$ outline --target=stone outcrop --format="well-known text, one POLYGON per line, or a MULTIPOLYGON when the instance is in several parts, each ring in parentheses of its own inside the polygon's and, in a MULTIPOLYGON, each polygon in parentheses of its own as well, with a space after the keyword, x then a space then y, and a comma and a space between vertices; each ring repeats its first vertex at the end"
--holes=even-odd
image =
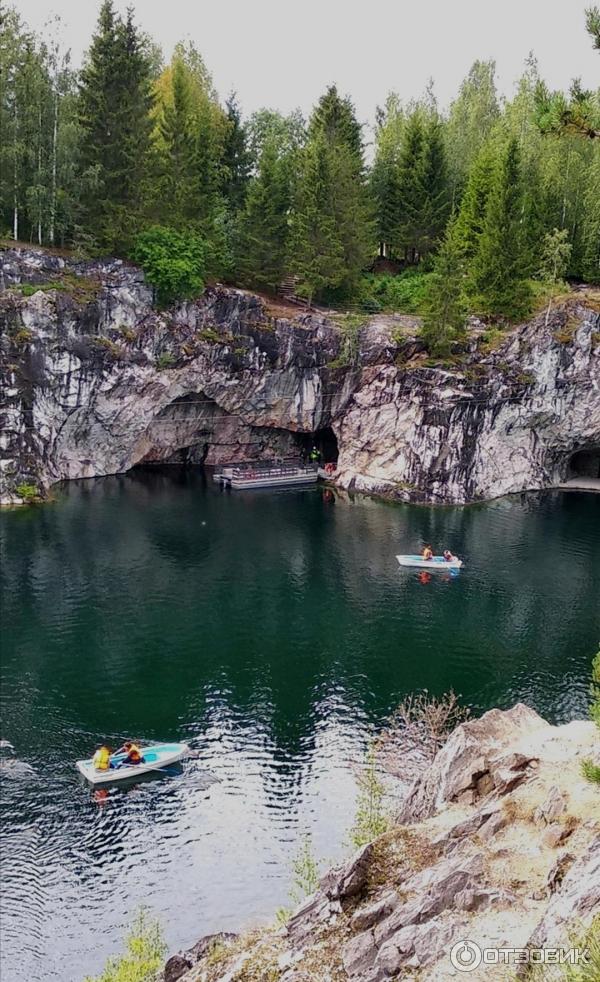
POLYGON ((327 430, 337 442, 339 457, 336 481, 340 488, 383 494, 405 500, 462 502, 555 485, 567 476, 571 455, 600 447, 600 321, 597 295, 573 294, 546 319, 543 315, 509 333, 494 351, 475 328, 470 341, 448 362, 432 365, 415 333, 415 319, 396 316, 355 319, 275 307, 246 291, 210 286, 199 300, 159 311, 139 270, 116 261, 80 263, 36 251, 0 251, 0 382, 2 386, 0 473, 2 501, 17 502, 15 487, 27 483, 43 490, 60 480, 120 473, 143 461, 219 462, 228 459, 253 459, 297 452, 304 436, 327 430))
MULTIPOLYGON (((597 753, 598 732, 592 723, 576 722, 555 728, 522 704, 506 712, 494 710, 457 728, 408 795, 403 820, 321 878, 318 889, 299 906, 283 928, 268 928, 206 950, 211 938, 202 942, 204 954, 181 982, 244 982, 267 979, 271 982, 383 982, 407 979, 447 980, 456 976, 449 951, 466 939, 483 948, 570 947, 575 937, 580 939, 600 911, 600 817, 597 788, 583 779, 580 761, 597 753), (545 834, 556 827, 562 832, 556 841, 545 834), (557 848, 566 836, 569 849, 557 848)), ((519 964, 503 966, 498 975, 484 962, 468 974, 472 980, 515 977, 519 964)))

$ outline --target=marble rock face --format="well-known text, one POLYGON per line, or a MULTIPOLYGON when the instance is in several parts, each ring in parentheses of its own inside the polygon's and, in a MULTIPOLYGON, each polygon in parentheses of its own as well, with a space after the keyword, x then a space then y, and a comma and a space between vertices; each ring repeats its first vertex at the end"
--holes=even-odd
POLYGON ((30 250, 0 251, 0 387, 0 492, 3 503, 19 501, 14 488, 29 483, 43 490, 60 480, 120 473, 143 461, 218 462, 294 454, 323 429, 339 453, 336 481, 340 488, 417 501, 465 502, 554 485, 567 478, 573 454, 600 449, 600 317, 583 294, 508 334, 497 350, 483 355, 473 336, 458 366, 429 366, 411 319, 379 315, 352 329, 321 313, 270 312, 260 298, 241 289, 209 287, 199 299, 159 311, 140 271, 119 261, 78 263, 30 250))

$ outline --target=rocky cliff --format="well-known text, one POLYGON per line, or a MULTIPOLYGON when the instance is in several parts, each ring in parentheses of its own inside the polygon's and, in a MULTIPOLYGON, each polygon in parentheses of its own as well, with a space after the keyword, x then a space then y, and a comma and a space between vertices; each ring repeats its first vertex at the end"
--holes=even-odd
POLYGON ((122 472, 141 462, 169 460, 215 463, 228 459, 252 459, 293 452, 317 435, 339 454, 336 481, 340 487, 420 501, 464 502, 553 485, 567 477, 574 453, 600 449, 600 305, 598 295, 575 293, 555 308, 547 324, 543 315, 499 339, 474 328, 469 342, 444 363, 428 359, 410 318, 341 316, 305 313, 271 305, 248 292, 218 286, 208 288, 200 299, 159 312, 139 271, 120 262, 79 262, 31 250, 0 251, 1 384, 2 392, 0 460, 3 502, 18 502, 15 487, 32 484, 43 490, 60 480, 122 472))
MULTIPOLYGON (((439 982, 460 976, 464 969, 476 981, 513 979, 524 967, 524 956, 509 955, 507 949, 570 948, 585 939, 593 921, 600 934, 600 915, 600 820, 598 787, 583 780, 581 760, 599 755, 598 731, 592 723, 579 721, 554 728, 521 703, 505 713, 495 709, 458 727, 413 785, 391 830, 361 849, 343 865, 325 873, 316 892, 297 909, 285 925, 238 936, 221 935, 204 938, 189 951, 172 957, 165 968, 165 982, 350 982, 390 982, 396 980, 439 982)), ((595 966, 576 978, 599 978, 600 956, 596 939, 595 966)), ((538 979, 566 978, 547 964, 538 979)), ((540 955, 526 955, 534 966, 540 955)))

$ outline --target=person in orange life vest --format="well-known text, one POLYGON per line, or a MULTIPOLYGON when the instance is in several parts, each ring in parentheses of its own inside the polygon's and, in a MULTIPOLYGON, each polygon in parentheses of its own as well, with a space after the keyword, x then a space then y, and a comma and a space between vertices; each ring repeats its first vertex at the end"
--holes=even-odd
POLYGON ((428 545, 423 549, 422 556, 423 561, 430 561, 433 557, 433 553, 430 545, 428 545))
POLYGON ((103 744, 95 753, 92 761, 95 769, 100 771, 107 770, 114 766, 111 761, 111 753, 109 747, 103 744))
POLYGON ((144 762, 144 758, 138 745, 131 741, 126 741, 123 746, 117 753, 125 753, 126 755, 124 759, 118 765, 118 767, 137 765, 144 762))

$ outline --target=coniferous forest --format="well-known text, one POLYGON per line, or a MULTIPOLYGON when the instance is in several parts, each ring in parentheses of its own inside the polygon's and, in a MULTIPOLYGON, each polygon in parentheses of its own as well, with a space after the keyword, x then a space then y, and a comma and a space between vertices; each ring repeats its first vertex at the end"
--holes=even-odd
MULTIPOLYGON (((330 86, 309 117, 263 109, 244 119, 236 94, 220 101, 200 52, 191 43, 177 45, 169 63, 130 12, 123 18, 104 0, 82 69, 76 72, 52 31, 36 37, 9 6, 0 15, 0 237, 73 250, 82 255, 117 255, 142 263, 161 303, 198 293, 207 279, 218 279, 274 293, 285 283, 306 300, 344 306, 355 304, 366 311, 393 309, 424 314, 424 334, 438 350, 462 335, 467 314, 513 322, 532 311, 543 287, 567 279, 600 283, 600 91, 584 91, 576 80, 569 93, 549 92, 531 55, 511 99, 501 99, 495 88, 493 61, 475 61, 448 110, 439 109, 431 84, 420 100, 408 101, 391 92, 378 110, 373 134, 358 121, 351 97, 330 86)), ((600 50, 600 12, 592 7, 581 27, 600 50)))

